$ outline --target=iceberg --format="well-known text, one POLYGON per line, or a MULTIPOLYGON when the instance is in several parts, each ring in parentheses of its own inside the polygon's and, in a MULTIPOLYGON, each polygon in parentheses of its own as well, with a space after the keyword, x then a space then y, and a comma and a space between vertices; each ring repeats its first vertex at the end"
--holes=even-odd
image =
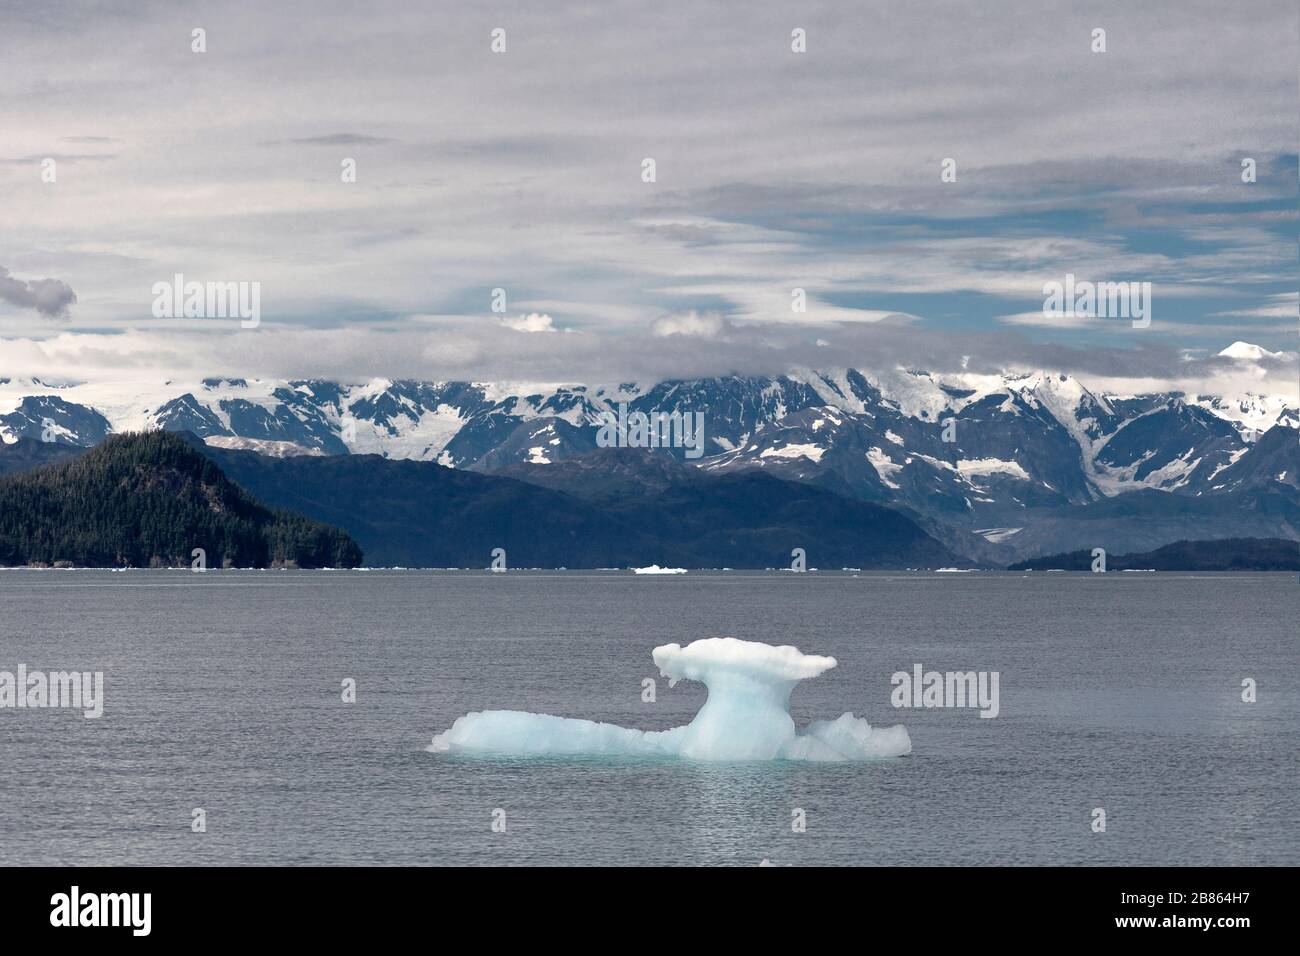
POLYGON ((839 762, 902 756, 911 753, 911 740, 903 725, 874 729, 866 720, 848 712, 833 720, 815 720, 799 733, 789 711, 789 697, 797 682, 820 675, 838 664, 833 657, 803 654, 794 646, 775 646, 727 637, 696 640, 684 647, 674 643, 655 647, 651 656, 671 688, 681 679, 703 682, 709 691, 706 702, 689 724, 662 731, 646 731, 590 720, 508 710, 474 712, 458 718, 449 729, 435 736, 427 748, 430 752, 520 756, 560 755, 643 756, 712 761, 758 761, 783 760, 839 762))

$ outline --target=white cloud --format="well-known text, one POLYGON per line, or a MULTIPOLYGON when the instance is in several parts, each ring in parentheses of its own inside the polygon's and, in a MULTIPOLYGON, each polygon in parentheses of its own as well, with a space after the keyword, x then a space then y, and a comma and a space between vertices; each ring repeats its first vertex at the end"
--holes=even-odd
MULTIPOLYGON (((210 52, 197 56, 166 5, 145 5, 122 17, 114 6, 46 0, 39 15, 7 17, 0 39, 6 124, 0 151, 0 263, 22 277, 59 276, 79 297, 62 330, 91 335, 78 349, 89 364, 192 365, 359 368, 429 377, 451 367, 488 379, 504 374, 585 377, 592 368, 624 366, 679 374, 798 362, 811 334, 838 350, 904 350, 888 327, 966 320, 953 309, 900 298, 958 293, 1009 298, 1003 312, 1040 302, 1042 278, 1065 273, 1156 282, 1158 296, 1203 296, 1294 276, 1294 248, 1265 217, 1289 212, 1238 213, 1231 204, 1295 196, 1295 170, 1269 158, 1294 154, 1295 4, 1277 0, 1242 5, 1230 18, 1177 2, 1102 0, 1086 9, 996 5, 972 19, 963 1, 898 7, 874 30, 834 0, 801 4, 810 52, 790 54, 788 5, 762 0, 735 12, 700 4, 667 15, 656 5, 620 3, 617 16, 593 17, 582 0, 512 10, 508 54, 490 55, 480 10, 451 4, 434 21, 404 0, 301 6, 218 0, 203 5, 210 52), (316 326, 313 335, 220 338, 225 330, 152 322, 150 286, 178 272, 196 280, 261 282, 265 326, 316 326), (488 315, 488 291, 500 285, 524 314, 506 328, 554 332, 556 315, 574 335, 505 336, 488 315), (1146 226, 1196 241, 1196 254, 1131 249, 1126 232, 1146 226), (1260 161, 1260 182, 1243 187, 1235 154, 1248 145, 1260 161), (41 183, 39 159, 74 141, 53 184, 41 183), (1108 23, 1113 50, 1097 58, 1086 44, 1094 19, 1108 23), (958 159, 958 183, 939 183, 942 156, 958 159), (659 181, 640 182, 640 160, 655 155, 659 181), (807 290, 808 312, 791 312, 790 289, 807 290), (342 158, 357 160, 357 182, 340 181, 342 158), (122 346, 145 340, 162 349, 156 356, 122 346), (867 341, 843 330, 849 325, 882 333, 867 341), (429 89, 438 89, 437 123, 430 122, 429 89), (134 330, 113 342, 97 332, 134 330)), ((32 310, 0 305, 0 362, 34 367, 63 361, 73 345, 38 346, 49 333, 32 310)), ((1012 322, 978 320, 987 342, 965 341, 975 363, 1029 355, 1012 322)), ((1264 304, 1259 320, 1295 318, 1294 299, 1264 304)), ((1045 353, 1046 358, 1104 366, 1111 357, 1045 353)), ((941 347, 918 334, 906 344, 925 359, 941 347)), ((1215 329, 1181 327, 1194 347, 1215 329)))
MULTIPOLYGON (((202 329, 156 328, 115 334, 63 332, 48 338, 0 338, 0 378, 103 382, 189 380, 218 375, 279 379, 320 378, 354 382, 375 378, 608 384, 731 374, 779 374, 798 367, 823 369, 853 366, 870 371, 897 367, 924 368, 946 377, 977 377, 1008 369, 1063 371, 1113 393, 1177 390, 1209 394, 1258 393, 1296 395, 1298 354, 1245 363, 1214 355, 1196 357, 1174 347, 1164 351, 1148 344, 1136 355, 1127 350, 1079 350, 1027 344, 1003 332, 1000 339, 985 332, 916 335, 902 326, 851 324, 829 328, 815 338, 798 326, 748 324, 715 338, 608 330, 559 335, 502 335, 501 324, 476 316, 425 317, 420 329, 361 326, 315 329, 264 324, 256 329, 211 325, 202 329)), ((1231 344, 1226 338, 1213 351, 1231 344)))
POLYGON ((1257 318, 1277 318, 1290 320, 1293 325, 1300 313, 1300 292, 1289 292, 1271 296, 1265 304, 1260 306, 1213 313, 1214 316, 1223 317, 1239 316, 1257 318))
POLYGON ((724 327, 724 319, 719 313, 713 312, 702 313, 692 310, 685 313, 666 316, 656 320, 652 326, 653 334, 660 337, 677 335, 707 338, 716 338, 724 327))
POLYGON ((530 313, 517 318, 503 317, 501 321, 504 326, 519 332, 530 333, 553 332, 557 331, 549 314, 530 313))
POLYGON ((997 316, 997 321, 1005 325, 1065 329, 1099 328, 1125 320, 1085 315, 1078 313, 1071 314, 1065 313, 1052 314, 1041 310, 997 316))

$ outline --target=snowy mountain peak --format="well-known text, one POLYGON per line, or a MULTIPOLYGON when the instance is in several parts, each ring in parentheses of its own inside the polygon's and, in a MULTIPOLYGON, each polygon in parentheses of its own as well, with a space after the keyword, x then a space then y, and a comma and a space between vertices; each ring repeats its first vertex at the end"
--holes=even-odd
POLYGON ((1281 359, 1285 357, 1285 353, 1281 351, 1273 352, 1256 345, 1242 341, 1236 341, 1226 348, 1217 353, 1217 356, 1249 361, 1258 361, 1262 359, 1281 359))

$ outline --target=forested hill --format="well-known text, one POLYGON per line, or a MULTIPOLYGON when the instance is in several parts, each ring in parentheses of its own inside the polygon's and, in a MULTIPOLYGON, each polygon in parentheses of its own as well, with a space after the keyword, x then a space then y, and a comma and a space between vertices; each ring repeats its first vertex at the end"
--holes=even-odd
POLYGON ((194 549, 204 549, 207 567, 354 567, 361 563, 362 552, 353 539, 341 530, 288 511, 266 508, 228 479, 216 465, 173 433, 154 432, 115 436, 76 459, 0 478, 0 566, 61 565, 96 567, 140 567, 191 566, 194 549))

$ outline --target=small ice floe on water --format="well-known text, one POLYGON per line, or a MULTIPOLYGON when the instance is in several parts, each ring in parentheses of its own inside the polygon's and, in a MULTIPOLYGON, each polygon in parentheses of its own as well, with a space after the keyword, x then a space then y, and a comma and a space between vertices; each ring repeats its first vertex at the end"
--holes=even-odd
POLYGON ((642 575, 669 574, 686 574, 688 569, 680 568, 675 568, 661 567, 656 564, 645 567, 631 569, 634 574, 642 575))
POLYGON ((955 568, 946 568, 941 568, 935 569, 935 573, 970 573, 974 571, 974 569, 955 568))
POLYGON ((458 718, 449 730, 435 736, 427 751, 521 756, 564 755, 652 756, 725 761, 760 760, 845 761, 901 756, 911 753, 911 739, 902 724, 879 729, 848 712, 833 720, 815 720, 799 733, 789 712, 789 696, 798 681, 816 676, 836 666, 835 658, 804 654, 792 646, 776 646, 727 638, 708 638, 687 645, 669 644, 654 648, 653 661, 672 686, 682 679, 701 681, 708 687, 708 700, 689 724, 663 731, 645 731, 589 720, 507 710, 477 712, 458 718))

